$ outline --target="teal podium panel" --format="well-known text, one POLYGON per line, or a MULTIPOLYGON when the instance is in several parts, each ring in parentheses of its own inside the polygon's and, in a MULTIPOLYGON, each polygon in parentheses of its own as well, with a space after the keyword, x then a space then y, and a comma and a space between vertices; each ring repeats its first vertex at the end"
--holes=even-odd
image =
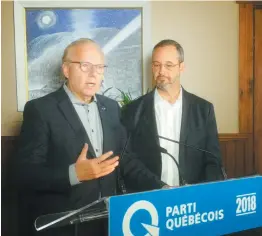
POLYGON ((185 186, 177 188, 160 190, 110 197, 109 200, 109 232, 111 236, 156 236, 183 235, 187 236, 196 235, 220 235, 254 228, 262 226, 262 176, 253 176, 253 177, 234 179, 224 181, 185 186))

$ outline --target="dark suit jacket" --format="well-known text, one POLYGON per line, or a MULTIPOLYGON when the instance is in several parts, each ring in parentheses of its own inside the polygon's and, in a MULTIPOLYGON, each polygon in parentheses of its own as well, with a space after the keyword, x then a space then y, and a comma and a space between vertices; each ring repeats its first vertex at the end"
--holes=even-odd
MULTIPOLYGON (((117 171, 99 179, 87 181, 75 186, 70 186, 69 175, 69 165, 75 163, 85 143, 89 143, 88 158, 95 157, 95 153, 85 130, 72 104, 62 87, 59 90, 41 98, 33 100, 27 103, 24 110, 24 119, 21 130, 20 139, 20 143, 17 156, 17 180, 22 190, 27 193, 28 208, 31 215, 31 220, 43 214, 66 211, 76 209, 97 200, 100 192, 105 196, 115 195, 117 191, 117 186, 116 181, 117 171)), ((103 130, 103 153, 112 150, 115 156, 120 153, 126 138, 126 132, 120 121, 120 110, 117 102, 101 95, 97 95, 97 102, 103 130)), ((147 190, 161 188, 164 184, 154 175, 145 169, 142 163, 137 159, 128 154, 120 161, 121 171, 125 181, 132 185, 139 186, 141 190, 147 190)))
MULTIPOLYGON (((187 92, 183 88, 182 119, 180 137, 180 141, 190 145, 193 145, 211 152, 217 157, 215 158, 208 154, 180 145, 179 154, 179 163, 182 174, 187 183, 191 184, 206 181, 210 181, 222 179, 221 168, 221 156, 216 123, 214 112, 213 105, 205 100, 187 92)), ((157 130, 154 105, 154 95, 155 89, 153 91, 141 97, 130 104, 123 110, 122 122, 131 134, 131 140, 130 144, 132 148, 138 155, 143 163, 155 174, 160 178, 161 176, 162 167, 161 154, 159 148, 159 140, 157 137, 157 130)))

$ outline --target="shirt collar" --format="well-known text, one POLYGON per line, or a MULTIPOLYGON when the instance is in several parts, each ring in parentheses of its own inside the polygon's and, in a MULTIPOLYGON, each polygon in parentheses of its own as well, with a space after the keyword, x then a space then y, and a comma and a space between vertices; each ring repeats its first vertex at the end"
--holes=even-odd
POLYGON ((67 88, 66 81, 63 86, 63 87, 69 98, 73 104, 84 105, 88 105, 92 103, 93 102, 97 102, 97 100, 96 96, 94 96, 92 102, 88 104, 78 99, 71 91, 68 87, 67 88))
POLYGON ((180 85, 180 90, 179 95, 175 103, 174 104, 170 104, 169 102, 162 98, 157 89, 155 89, 154 98, 155 105, 161 104, 165 103, 163 104, 168 104, 172 106, 173 105, 178 104, 176 103, 181 103, 182 101, 182 96, 183 90, 181 86, 180 85))

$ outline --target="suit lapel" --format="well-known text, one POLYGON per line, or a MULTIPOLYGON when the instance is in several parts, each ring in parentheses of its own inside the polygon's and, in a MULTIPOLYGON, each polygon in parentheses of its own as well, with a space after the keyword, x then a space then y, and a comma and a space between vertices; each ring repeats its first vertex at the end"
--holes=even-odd
MULTIPOLYGON (((180 133, 180 142, 185 143, 186 143, 188 133, 189 129, 189 121, 191 110, 191 103, 189 93, 187 92, 182 88, 183 90, 182 110, 181 128, 180 133)), ((185 149, 186 147, 182 145, 180 145, 179 150, 179 160, 180 166, 183 170, 185 167, 185 149)))
POLYGON ((155 90, 153 90, 146 96, 144 102, 144 106, 141 117, 142 118, 142 122, 140 122, 144 125, 145 123, 145 127, 144 128, 148 138, 151 138, 150 142, 154 145, 156 144, 159 145, 159 138, 157 138, 158 133, 157 129, 155 112, 154 105, 154 94, 155 90))
POLYGON ((189 129, 188 125, 188 121, 190 116, 191 108, 190 98, 188 93, 183 89, 183 94, 182 111, 181 127, 180 136, 180 140, 181 142, 185 142, 188 134, 188 129, 189 129))
POLYGON ((110 147, 110 140, 112 139, 111 135, 112 133, 110 129, 111 129, 111 126, 109 124, 110 121, 108 120, 109 118, 108 109, 106 105, 103 102, 100 96, 98 94, 97 97, 97 104, 101 120, 103 135, 103 153, 109 151, 110 147))
POLYGON ((73 105, 63 88, 62 88, 58 90, 57 95, 58 102, 58 106, 60 110, 74 131, 76 135, 76 136, 80 141, 82 144, 87 143, 88 145, 88 157, 96 157, 93 147, 89 138, 81 121, 76 111, 75 110, 73 105))

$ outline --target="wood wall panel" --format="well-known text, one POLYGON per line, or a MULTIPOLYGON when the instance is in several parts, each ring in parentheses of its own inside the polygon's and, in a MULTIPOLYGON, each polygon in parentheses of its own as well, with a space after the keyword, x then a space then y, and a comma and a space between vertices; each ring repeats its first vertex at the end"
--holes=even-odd
POLYGON ((262 174, 262 118, 262 65, 262 12, 262 8, 260 9, 256 9, 254 14, 255 16, 254 28, 255 32, 255 54, 254 63, 255 67, 254 68, 255 82, 254 101, 254 148, 256 164, 256 169, 258 173, 262 174))
POLYGON ((253 4, 239 4, 239 133, 253 133, 253 82, 254 84, 253 75, 253 15, 253 4))
POLYGON ((1 183, 2 184, 1 189, 1 215, 2 213, 1 222, 1 235, 6 236, 20 236, 18 233, 18 195, 15 187, 12 180, 13 173, 12 171, 12 167, 15 160, 15 156, 14 156, 16 148, 16 142, 17 138, 15 137, 1 136, 1 170, 2 174, 1 183))
POLYGON ((252 145, 252 134, 220 134, 219 137, 220 144, 222 155, 223 161, 226 171, 228 178, 234 178, 251 175, 255 174, 254 161, 252 145))

